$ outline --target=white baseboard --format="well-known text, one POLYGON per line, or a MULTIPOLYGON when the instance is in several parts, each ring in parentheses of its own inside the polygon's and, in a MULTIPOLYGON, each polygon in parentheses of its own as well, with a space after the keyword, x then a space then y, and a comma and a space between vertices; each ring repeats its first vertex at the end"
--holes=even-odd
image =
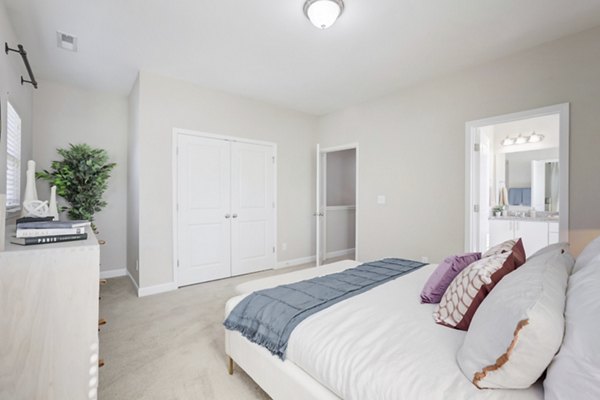
POLYGON ((176 290, 178 287, 175 282, 169 282, 169 283, 145 287, 138 288, 138 297, 143 297, 162 293, 176 290))
POLYGON ((126 270, 126 274, 130 279, 136 290, 138 297, 143 297, 161 293, 177 290, 178 288, 177 284, 174 282, 146 287, 139 287, 135 280, 128 270, 126 270))
MULTIPOLYGON (((137 283, 127 268, 126 273, 127 275, 130 279, 132 283, 133 284, 137 294, 138 293, 139 293, 139 288, 137 283)), ((138 295, 139 298, 139 294, 138 295)))
POLYGON ((280 261, 277 264, 275 268, 276 269, 288 267, 296 266, 313 262, 316 260, 316 256, 306 256, 308 257, 304 257, 295 259, 280 261))
POLYGON ((355 249, 353 248, 349 249, 347 249, 330 252, 327 253, 326 256, 327 259, 345 256, 351 254, 355 252, 355 249))
POLYGON ((100 278, 102 279, 106 279, 125 276, 128 274, 126 268, 119 268, 117 269, 113 269, 100 271, 100 278))
MULTIPOLYGON (((311 256, 303 257, 289 260, 279 261, 274 269, 296 266, 313 262, 316 260, 316 256, 315 255, 311 256)), ((339 257, 351 254, 355 252, 354 248, 350 249, 346 249, 327 253, 326 257, 327 259, 339 257)))

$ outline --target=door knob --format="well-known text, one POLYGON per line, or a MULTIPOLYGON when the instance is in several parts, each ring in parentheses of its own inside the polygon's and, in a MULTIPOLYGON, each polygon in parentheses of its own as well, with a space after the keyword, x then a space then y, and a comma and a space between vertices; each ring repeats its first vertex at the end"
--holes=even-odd
POLYGON ((231 217, 231 215, 229 214, 225 214, 225 218, 227 219, 231 217))
POLYGON ((235 212, 232 216, 233 218, 237 218, 238 216, 235 212))

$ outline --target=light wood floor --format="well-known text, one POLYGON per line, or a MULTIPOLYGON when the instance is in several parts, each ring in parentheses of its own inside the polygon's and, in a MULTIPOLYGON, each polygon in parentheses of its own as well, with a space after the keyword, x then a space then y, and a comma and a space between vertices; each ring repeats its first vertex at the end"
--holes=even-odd
POLYGON ((101 288, 100 316, 109 322, 100 331, 100 353, 106 364, 100 369, 99 400, 135 400, 139 399, 178 400, 198 399, 207 400, 225 400, 270 399, 241 369, 237 368, 233 376, 227 375, 222 322, 225 302, 235 295, 234 288, 237 284, 261 277, 278 274, 312 266, 305 265, 297 267, 269 271, 190 286, 171 292, 142 298, 138 298, 128 277, 110 279, 107 285, 101 288))

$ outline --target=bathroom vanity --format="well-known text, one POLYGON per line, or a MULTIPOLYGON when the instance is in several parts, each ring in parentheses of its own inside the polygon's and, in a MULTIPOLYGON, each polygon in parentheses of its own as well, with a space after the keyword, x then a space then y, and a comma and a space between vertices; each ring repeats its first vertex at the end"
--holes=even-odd
POLYGON ((504 217, 490 217, 489 222, 490 247, 506 240, 513 239, 522 238, 525 250, 527 256, 550 244, 559 242, 559 225, 558 218, 545 216, 537 217, 524 217, 508 216, 504 217))

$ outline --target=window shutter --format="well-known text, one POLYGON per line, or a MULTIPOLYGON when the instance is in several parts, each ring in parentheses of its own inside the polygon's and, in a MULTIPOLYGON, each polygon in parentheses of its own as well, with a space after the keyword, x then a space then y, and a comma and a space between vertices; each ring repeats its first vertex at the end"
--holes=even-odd
POLYGON ((10 103, 7 103, 7 155, 6 178, 6 207, 8 210, 20 208, 20 205, 21 157, 21 119, 10 103))

